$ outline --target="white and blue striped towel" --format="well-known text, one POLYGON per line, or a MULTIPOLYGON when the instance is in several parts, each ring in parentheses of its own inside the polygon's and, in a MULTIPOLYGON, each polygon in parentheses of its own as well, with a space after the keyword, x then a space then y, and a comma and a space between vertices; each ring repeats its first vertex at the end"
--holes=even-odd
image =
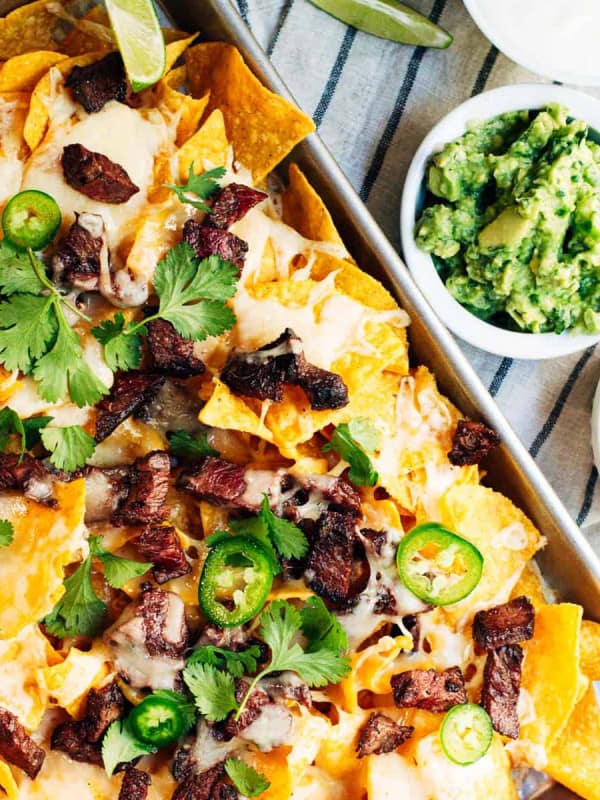
MULTIPOLYGON (((392 242, 399 247, 399 205, 406 170, 419 143, 437 121, 465 99, 488 88, 519 82, 543 82, 542 78, 523 69, 501 55, 477 29, 460 0, 410 0, 411 4, 453 33, 455 40, 449 51, 436 51, 399 45, 357 32, 318 10, 306 0, 237 0, 240 12, 270 56, 301 107, 313 117, 324 140, 359 193, 392 242)), ((571 513, 600 553, 600 494, 590 446, 590 415, 594 389, 600 377, 600 348, 544 363, 496 357, 462 344, 469 359, 571 513)), ((599 89, 588 91, 600 97, 599 89)))

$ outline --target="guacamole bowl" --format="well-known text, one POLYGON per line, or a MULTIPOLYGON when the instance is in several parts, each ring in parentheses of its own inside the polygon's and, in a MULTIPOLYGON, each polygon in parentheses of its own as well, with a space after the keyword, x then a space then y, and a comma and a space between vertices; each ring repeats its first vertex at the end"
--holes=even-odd
POLYGON ((468 100, 442 119, 425 138, 414 156, 405 181, 401 209, 401 236, 404 259, 416 283, 440 318, 453 333, 469 343, 496 355, 528 359, 543 359, 559 357, 582 350, 600 341, 600 333, 576 333, 568 329, 561 333, 541 333, 520 331, 515 324, 506 324, 501 317, 494 317, 494 322, 487 321, 456 300, 446 285, 432 255, 420 247, 416 240, 415 226, 424 210, 428 193, 427 184, 429 167, 432 157, 441 152, 446 145, 461 138, 473 123, 485 122, 501 115, 522 111, 535 111, 559 104, 567 109, 569 120, 581 120, 589 126, 588 138, 598 143, 596 131, 600 131, 600 100, 559 85, 520 84, 490 90, 468 100))

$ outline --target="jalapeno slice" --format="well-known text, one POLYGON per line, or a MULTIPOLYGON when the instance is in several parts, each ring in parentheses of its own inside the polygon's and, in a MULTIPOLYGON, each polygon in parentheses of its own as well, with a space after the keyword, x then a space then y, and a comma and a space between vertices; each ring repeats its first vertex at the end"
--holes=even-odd
POLYGON ((25 190, 13 196, 5 206, 2 217, 2 227, 5 237, 19 247, 35 250, 41 250, 51 242, 59 228, 61 223, 61 212, 57 203, 50 195, 38 190, 25 190))
POLYGON ((464 766, 471 764, 483 757, 489 750, 493 736, 493 728, 491 720, 486 711, 479 705, 469 703, 458 705, 449 710, 444 718, 440 730, 441 746, 446 756, 453 762, 459 765, 464 766))
POLYGON ((399 545, 396 558, 398 571, 401 579, 410 591, 423 601, 438 606, 443 606, 458 602, 470 594, 480 581, 483 565, 483 556, 473 544, 436 523, 427 523, 415 527, 402 539, 399 545))
POLYGON ((185 723, 183 714, 175 702, 167 697, 150 695, 132 710, 128 718, 128 722, 135 737, 143 742, 159 748, 173 743, 183 734, 185 723))
POLYGON ((235 627, 248 621, 258 614, 264 605, 272 585, 273 575, 271 557, 256 540, 241 535, 228 537, 218 541, 210 551, 204 564, 199 587, 199 604, 209 621, 221 627, 235 627))

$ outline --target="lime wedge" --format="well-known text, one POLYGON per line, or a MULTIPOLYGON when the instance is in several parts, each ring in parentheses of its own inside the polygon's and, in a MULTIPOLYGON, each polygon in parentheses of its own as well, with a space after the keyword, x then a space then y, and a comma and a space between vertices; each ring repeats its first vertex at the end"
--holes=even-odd
POLYGON ((133 90, 138 92, 156 83, 162 77, 165 67, 165 46, 163 36, 155 8, 152 0, 106 0, 106 6, 110 20, 133 90))
POLYGON ((310 0, 314 5, 349 25, 370 34, 401 43, 437 48, 447 48, 454 39, 449 33, 415 10, 394 0, 310 0))

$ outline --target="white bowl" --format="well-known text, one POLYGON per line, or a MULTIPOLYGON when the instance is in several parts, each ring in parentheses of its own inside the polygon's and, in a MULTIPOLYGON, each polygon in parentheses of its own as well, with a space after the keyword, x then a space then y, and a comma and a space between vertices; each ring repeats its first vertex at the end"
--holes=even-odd
POLYGON ((407 174, 401 202, 401 235, 404 258, 415 281, 437 314, 452 332, 471 344, 497 355, 527 359, 544 359, 557 357, 580 351, 600 341, 600 334, 546 333, 524 333, 509 331, 481 320, 458 303, 447 290, 435 267, 431 256, 418 248, 414 236, 415 223, 420 214, 426 193, 425 182, 428 163, 432 154, 441 150, 445 144, 462 136, 468 124, 475 120, 485 121, 499 114, 511 111, 540 108, 550 103, 559 103, 567 107, 572 116, 586 121, 595 131, 600 131, 600 100, 559 85, 519 84, 490 90, 474 97, 462 104, 441 120, 425 138, 415 154, 407 174))

